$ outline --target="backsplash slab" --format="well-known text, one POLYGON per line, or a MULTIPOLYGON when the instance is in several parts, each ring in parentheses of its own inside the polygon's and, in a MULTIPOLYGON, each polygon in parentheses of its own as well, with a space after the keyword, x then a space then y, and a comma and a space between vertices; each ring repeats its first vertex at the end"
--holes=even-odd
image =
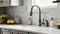
MULTIPOLYGON (((22 24, 25 24, 26 26, 28 19, 29 17, 30 19, 30 15, 28 14, 30 14, 30 10, 27 11, 26 6, 22 6, 18 7, 8 7, 8 13, 13 16, 17 16, 17 14, 20 18, 21 17, 22 24)), ((49 20, 49 23, 52 16, 53 17, 55 22, 60 21, 60 14, 59 16, 60 13, 57 8, 59 7, 55 8, 41 8, 41 13, 42 11, 41 18, 42 18, 41 21, 44 17, 44 19, 49 20)), ((39 13, 37 9, 34 9, 33 13, 34 11, 34 13, 32 17, 33 21, 34 26, 35 25, 39 25, 39 13)))

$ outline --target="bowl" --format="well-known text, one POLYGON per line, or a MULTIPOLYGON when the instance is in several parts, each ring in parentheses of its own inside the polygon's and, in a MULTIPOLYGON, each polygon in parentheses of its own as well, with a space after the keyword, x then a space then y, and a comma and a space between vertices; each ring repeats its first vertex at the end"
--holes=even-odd
POLYGON ((58 23, 56 23, 56 26, 59 30, 60 28, 60 22, 58 23))

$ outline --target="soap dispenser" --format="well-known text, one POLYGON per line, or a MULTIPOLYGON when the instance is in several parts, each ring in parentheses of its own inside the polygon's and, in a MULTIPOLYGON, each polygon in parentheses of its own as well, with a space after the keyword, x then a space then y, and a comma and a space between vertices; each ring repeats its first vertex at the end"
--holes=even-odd
POLYGON ((52 16, 50 22, 50 27, 53 27, 53 22, 54 24, 53 18, 52 16))

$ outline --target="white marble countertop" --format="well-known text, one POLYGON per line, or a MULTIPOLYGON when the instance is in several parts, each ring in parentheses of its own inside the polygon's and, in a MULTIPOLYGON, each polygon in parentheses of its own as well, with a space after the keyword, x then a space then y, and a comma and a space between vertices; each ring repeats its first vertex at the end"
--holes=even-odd
POLYGON ((26 25, 0 25, 0 28, 10 29, 14 30, 25 31, 30 32, 41 33, 50 33, 54 30, 60 30, 58 29, 47 27, 38 26, 26 25))

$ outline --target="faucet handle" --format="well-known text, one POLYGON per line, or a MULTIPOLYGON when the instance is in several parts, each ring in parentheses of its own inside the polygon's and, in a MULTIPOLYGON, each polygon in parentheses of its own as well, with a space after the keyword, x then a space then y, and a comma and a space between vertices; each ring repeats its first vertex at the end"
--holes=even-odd
POLYGON ((46 21, 46 26, 49 27, 49 23, 48 20, 44 20, 46 21))
POLYGON ((44 19, 43 17, 43 23, 41 24, 45 24, 44 19))

